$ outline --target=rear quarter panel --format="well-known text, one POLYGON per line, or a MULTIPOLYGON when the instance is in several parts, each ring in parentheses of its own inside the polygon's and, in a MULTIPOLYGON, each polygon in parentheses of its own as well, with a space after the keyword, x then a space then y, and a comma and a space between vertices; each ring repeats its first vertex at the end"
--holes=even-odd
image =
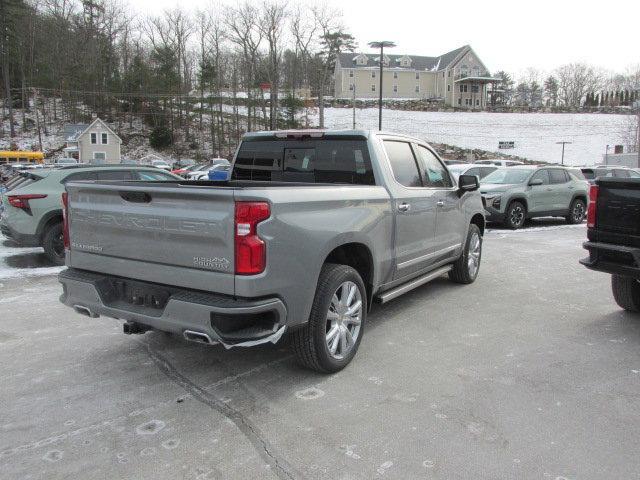
POLYGON ((287 307, 289 325, 301 324, 308 320, 321 268, 330 252, 337 247, 349 243, 360 243, 368 247, 373 256, 374 270, 373 285, 379 285, 390 270, 393 258, 393 221, 389 196, 385 188, 377 186, 305 186, 297 187, 236 190, 236 201, 258 201, 267 199, 271 205, 271 218, 261 223, 258 228, 259 234, 267 243, 267 268, 262 274, 255 276, 235 276, 235 294, 242 297, 281 296, 287 307))

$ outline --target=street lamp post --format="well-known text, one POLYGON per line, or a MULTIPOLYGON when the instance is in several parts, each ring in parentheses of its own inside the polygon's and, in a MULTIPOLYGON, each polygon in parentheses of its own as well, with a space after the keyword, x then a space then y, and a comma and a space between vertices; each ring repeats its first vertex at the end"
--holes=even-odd
POLYGON ((561 144, 562 146, 562 151, 561 164, 564 165, 564 159, 565 145, 568 144, 572 144, 572 142, 568 141, 559 141, 561 142, 556 142, 556 144, 561 144))
POLYGON ((380 54, 379 60, 380 68, 379 91, 379 130, 382 130, 382 109, 383 87, 383 63, 384 47, 391 48, 396 46, 394 42, 388 41, 375 41, 368 44, 371 48, 380 48, 380 54))

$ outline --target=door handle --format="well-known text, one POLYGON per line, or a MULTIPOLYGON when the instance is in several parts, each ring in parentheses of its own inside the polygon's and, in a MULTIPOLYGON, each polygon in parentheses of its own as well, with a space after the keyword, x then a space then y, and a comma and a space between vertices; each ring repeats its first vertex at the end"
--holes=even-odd
POLYGON ((440 200, 441 201, 437 201, 436 205, 439 207, 445 206, 444 205, 444 201, 440 200))
POLYGON ((410 210, 411 206, 410 204, 406 203, 402 203, 398 205, 398 211, 403 212, 407 212, 410 210))

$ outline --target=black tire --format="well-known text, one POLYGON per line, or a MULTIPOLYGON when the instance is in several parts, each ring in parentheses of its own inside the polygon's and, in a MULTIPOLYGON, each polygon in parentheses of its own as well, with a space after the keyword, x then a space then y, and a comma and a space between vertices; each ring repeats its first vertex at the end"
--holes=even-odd
POLYGON ((47 228, 43 236, 42 244, 46 256, 54 265, 58 265, 60 266, 65 264, 65 253, 63 239, 63 227, 62 223, 57 223, 47 228))
POLYGON ((292 343, 295 354, 299 363, 305 367, 323 373, 331 373, 339 371, 348 365, 357 352, 366 325, 367 299, 365 285, 357 271, 347 265, 325 264, 321 270, 308 324, 292 333, 292 343), (332 299, 337 290, 345 282, 353 282, 359 290, 362 304, 360 319, 360 326, 357 337, 346 355, 340 359, 335 358, 331 355, 327 342, 327 318, 332 299))
POLYGON ((453 269, 449 271, 448 276, 454 282, 462 284, 469 284, 474 282, 478 274, 480 265, 482 248, 482 235, 478 226, 474 224, 470 224, 463 252, 459 259, 453 264, 453 269), (470 255, 474 255, 470 251, 475 238, 477 238, 479 245, 479 250, 475 267, 475 272, 471 267, 469 260, 470 255))
POLYGON ((525 222, 526 218, 526 208, 522 202, 518 201, 514 201, 509 204, 506 210, 505 215, 504 225, 511 229, 517 229, 522 228, 525 222))
POLYGON ((571 204, 569 211, 569 213, 565 218, 566 222, 570 224, 579 224, 583 222, 586 212, 586 205, 584 201, 580 199, 574 199, 571 204))
POLYGON ((617 275, 612 275, 612 290, 615 301, 623 309, 630 312, 640 312, 640 282, 634 278, 617 275))

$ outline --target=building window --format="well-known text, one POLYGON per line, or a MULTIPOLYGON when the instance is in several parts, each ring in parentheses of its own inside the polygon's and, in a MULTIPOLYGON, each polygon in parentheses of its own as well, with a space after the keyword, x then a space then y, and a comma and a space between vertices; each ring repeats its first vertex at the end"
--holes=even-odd
POLYGON ((398 73, 396 72, 393 73, 393 78, 396 79, 398 78, 398 73))
POLYGON ((352 78, 354 77, 354 70, 349 70, 349 77, 352 78))
POLYGON ((355 84, 351 83, 349 85, 349 91, 353 91, 354 89, 354 85, 355 84))
MULTIPOLYGON (((450 79, 451 73, 451 72, 449 69, 447 72, 447 75, 450 79)), ((444 74, 443 75, 444 77, 444 74)))
POLYGON ((461 94, 462 93, 466 93, 468 90, 468 85, 464 84, 460 84, 459 89, 461 94))
POLYGON ((376 72, 374 69, 371 73, 371 78, 375 78, 376 76, 376 72))
POLYGON ((420 92, 420 88, 419 85, 416 85, 415 88, 415 93, 419 93, 420 92))
POLYGON ((108 144, 108 134, 106 133, 101 133, 101 144, 105 145, 108 144))
POLYGON ((371 91, 374 92, 376 91, 376 86, 377 85, 373 84, 371 86, 371 91))
POLYGON ((415 77, 416 80, 419 80, 420 79, 420 75, 419 72, 416 72, 415 77))
POLYGON ((447 86, 447 90, 448 92, 451 91, 451 86, 449 83, 447 86))
POLYGON ((479 93, 479 86, 477 85, 472 85, 471 88, 471 92, 474 93, 479 93))
POLYGON ((458 98, 458 105, 461 105, 461 98, 458 98))
POLYGON ((106 160, 106 153, 104 152, 94 152, 93 155, 93 159, 94 163, 96 163, 100 164, 105 162, 106 160))
POLYGON ((476 106, 479 106, 480 104, 480 103, 479 99, 476 99, 476 106))
POLYGON ((393 85, 393 92, 396 93, 398 92, 398 87, 397 85, 393 85))
POLYGON ((97 144, 97 133, 91 133, 91 144, 97 144))

